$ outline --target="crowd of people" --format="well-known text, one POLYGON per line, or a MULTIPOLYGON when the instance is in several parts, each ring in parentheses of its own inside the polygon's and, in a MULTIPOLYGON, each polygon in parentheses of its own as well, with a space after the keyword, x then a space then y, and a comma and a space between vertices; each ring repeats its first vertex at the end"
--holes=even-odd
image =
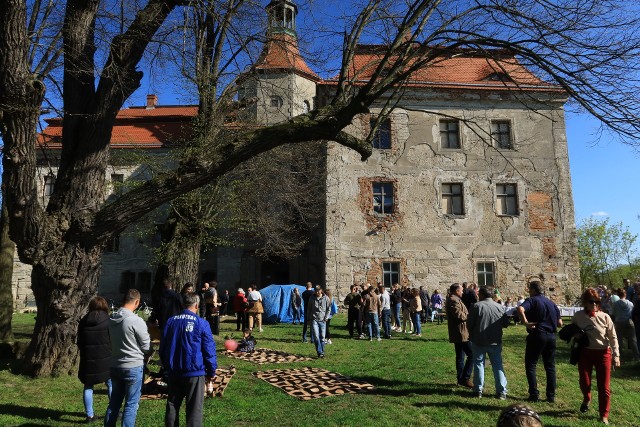
MULTIPOLYGON (((178 294, 167 280, 155 299, 153 315, 146 324, 135 312, 140 304, 140 293, 132 288, 125 294, 122 307, 110 316, 106 299, 97 296, 89 304, 89 310, 78 326, 80 361, 78 377, 83 384, 83 397, 87 423, 99 420, 93 409, 93 389, 96 384, 106 383, 109 403, 104 419, 104 426, 114 426, 121 415, 123 426, 134 426, 140 398, 144 367, 152 352, 150 329, 159 332, 161 373, 168 385, 165 425, 175 425, 181 404, 186 401, 188 424, 201 425, 204 390, 215 373, 216 363, 214 335, 220 334, 220 319, 231 306, 236 318, 236 330, 244 332, 242 351, 252 351, 255 346, 254 332, 262 332, 263 297, 253 283, 246 290, 239 287, 232 298, 227 291, 219 295, 216 282, 205 283, 198 293, 191 283, 186 283, 178 294)), ((457 385, 472 389, 473 396, 480 398, 485 394, 484 370, 488 357, 493 372, 496 398, 507 399, 507 379, 502 360, 502 330, 510 325, 509 308, 515 308, 515 315, 527 329, 524 362, 530 402, 537 402, 541 399, 538 387, 536 367, 541 357, 546 376, 546 402, 555 403, 557 385, 555 368, 556 334, 563 325, 558 306, 545 296, 541 281, 534 280, 527 284, 529 298, 518 297, 517 303, 502 301, 498 292, 490 286, 479 287, 472 283, 453 284, 442 294, 436 288, 430 296, 425 287, 415 288, 394 284, 388 289, 381 285, 353 285, 342 303, 347 312, 347 330, 351 338, 378 341, 392 338, 393 334, 422 335, 422 323, 440 324, 446 316, 449 340, 454 346, 457 385)), ((560 338, 573 341, 572 358, 578 366, 580 389, 584 397, 579 411, 588 412, 591 403, 592 371, 596 371, 600 421, 607 425, 610 409, 610 370, 620 365, 619 340, 626 339, 635 359, 639 358, 637 332, 640 284, 632 286, 625 280, 624 286, 611 292, 601 288, 585 290, 581 299, 583 308, 572 317, 571 323, 561 331, 560 338)), ((330 328, 335 305, 330 291, 309 282, 303 292, 293 288, 289 306, 294 324, 302 323, 302 342, 314 342, 318 358, 324 358, 326 345, 332 344, 330 328)), ((526 415, 530 408, 519 406, 501 414, 501 419, 510 420, 526 415)))

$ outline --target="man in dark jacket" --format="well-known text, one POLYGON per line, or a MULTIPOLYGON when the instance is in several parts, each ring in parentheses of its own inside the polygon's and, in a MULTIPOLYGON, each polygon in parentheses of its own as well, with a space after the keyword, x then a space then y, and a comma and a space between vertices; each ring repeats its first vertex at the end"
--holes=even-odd
POLYGON ((161 363, 168 374, 168 395, 165 416, 165 426, 173 427, 179 417, 179 411, 182 401, 186 399, 186 418, 188 426, 201 426, 203 422, 203 409, 205 386, 205 375, 208 380, 214 377, 217 366, 215 342, 208 322, 197 315, 199 307, 199 297, 194 293, 188 293, 184 299, 186 308, 182 313, 168 319, 161 342, 160 352, 161 363))
POLYGON ((420 314, 420 318, 422 323, 426 323, 429 310, 430 296, 428 292, 424 287, 425 286, 420 286, 419 291, 419 295, 421 303, 422 309, 421 313, 420 314))
POLYGON ((159 300, 157 309, 154 307, 153 313, 156 314, 156 319, 161 331, 163 330, 167 320, 171 317, 179 314, 182 310, 182 299, 178 293, 172 289, 171 281, 166 279, 163 283, 163 290, 159 300))
POLYGON ((348 318, 347 325, 350 337, 354 338, 354 325, 356 326, 357 336, 356 334, 357 339, 362 333, 362 329, 360 324, 358 321, 359 314, 361 301, 361 296, 358 290, 358 286, 354 284, 355 285, 351 285, 350 292, 345 298, 344 303, 348 310, 348 318))
POLYGON ((470 379, 472 372, 472 352, 467 325, 468 311, 461 299, 463 292, 462 286, 456 283, 450 286, 450 294, 446 301, 445 307, 448 323, 449 342, 454 344, 456 359, 457 383, 465 387, 472 388, 473 384, 470 379))
POLYGON ((306 290, 302 293, 301 297, 303 302, 304 316, 304 321, 302 335, 302 342, 308 342, 307 337, 307 330, 311 331, 311 311, 309 307, 309 301, 310 297, 314 294, 313 286, 311 282, 307 282, 306 286, 306 290))
POLYGON ((556 346, 556 328, 562 326, 562 321, 558 307, 549 299, 542 294, 542 284, 538 281, 532 281, 528 287, 530 296, 517 308, 521 321, 527 328, 528 333, 525 352, 525 368, 529 389, 529 401, 537 402, 539 398, 539 392, 537 387, 536 368, 538 360, 541 354, 546 374, 546 396, 548 402, 555 402, 556 380, 555 360, 556 346))

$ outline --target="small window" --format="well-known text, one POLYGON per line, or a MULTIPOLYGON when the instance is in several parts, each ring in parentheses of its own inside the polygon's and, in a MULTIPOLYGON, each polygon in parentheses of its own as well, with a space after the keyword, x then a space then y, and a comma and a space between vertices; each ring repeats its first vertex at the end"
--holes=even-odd
POLYGON ((308 100, 304 100, 303 103, 303 113, 307 113, 311 110, 309 101, 308 100))
POLYGON ((108 241, 105 247, 105 252, 108 253, 115 253, 119 252, 120 242, 120 236, 116 236, 114 237, 108 241))
POLYGON ((450 215, 464 215, 464 209, 463 186, 461 183, 444 183, 441 188, 442 194, 442 208, 444 213, 450 215))
POLYGON ((394 283, 400 283, 400 264, 397 262, 382 262, 383 278, 383 283, 386 288, 390 288, 394 283))
POLYGON ((283 101, 281 97, 279 96, 271 96, 270 101, 270 103, 271 107, 276 108, 281 108, 283 104, 283 101))
MULTIPOLYGON (((386 118, 379 124, 377 129, 373 136, 372 141, 372 147, 375 149, 391 149, 391 122, 389 118, 386 118)), ((372 130, 376 123, 376 119, 370 119, 370 127, 372 130)))
POLYGON ((519 215, 518 203, 517 186, 516 184, 496 184, 497 209, 498 215, 504 215, 515 216, 519 215))
POLYGON ((128 289, 132 289, 136 287, 135 286, 136 275, 134 272, 130 271, 125 271, 121 273, 121 281, 119 290, 123 295, 128 289))
POLYGON ((373 202, 374 213, 385 215, 393 213, 394 207, 393 182, 372 182, 373 202))
POLYGON ((44 178, 44 196, 48 197, 52 195, 54 191, 55 187, 55 181, 56 179, 54 175, 46 175, 44 178))
POLYGON ((138 272, 137 288, 140 292, 145 293, 146 293, 150 292, 151 288, 151 280, 152 276, 150 272, 146 271, 138 272))
POLYGON ((506 149, 512 149, 513 147, 511 135, 511 126, 509 121, 491 121, 491 137, 494 144, 497 148, 506 149))
POLYGON ((477 281, 479 286, 494 286, 495 282, 495 267, 493 262, 477 262, 477 281))
POLYGON ((111 174, 111 178, 112 194, 119 195, 123 194, 124 184, 124 175, 122 174, 111 174))
POLYGON ((440 127, 441 147, 451 149, 459 149, 460 147, 459 127, 458 120, 440 120, 440 127))

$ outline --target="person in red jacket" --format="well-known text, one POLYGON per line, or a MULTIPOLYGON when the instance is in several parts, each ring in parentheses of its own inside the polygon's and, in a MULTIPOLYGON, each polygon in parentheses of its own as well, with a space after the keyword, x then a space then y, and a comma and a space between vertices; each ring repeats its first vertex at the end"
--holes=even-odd
POLYGON ((236 295, 234 296, 233 303, 234 312, 236 313, 237 321, 236 319, 237 327, 237 332, 248 328, 248 320, 247 315, 248 305, 248 301, 242 288, 238 288, 236 295))

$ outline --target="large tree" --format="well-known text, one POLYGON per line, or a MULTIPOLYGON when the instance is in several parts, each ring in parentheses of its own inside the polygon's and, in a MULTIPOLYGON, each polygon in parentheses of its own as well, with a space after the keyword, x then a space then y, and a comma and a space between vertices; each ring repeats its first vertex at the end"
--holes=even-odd
MULTIPOLYGON (((220 11, 221 25, 236 20, 243 0, 208 1, 147 0, 141 8, 133 10, 112 38, 96 37, 98 24, 102 29, 115 27, 103 21, 113 15, 99 14, 100 0, 67 0, 63 20, 63 71, 55 83, 62 89, 63 132, 61 158, 54 192, 46 208, 39 205, 36 195, 36 131, 45 92, 44 74, 31 66, 29 50, 35 29, 27 26, 27 6, 41 1, 7 0, 0 2, 0 118, 5 153, 3 178, 10 221, 10 233, 22 261, 33 265, 32 286, 38 310, 33 339, 26 358, 28 372, 35 376, 70 372, 76 359, 75 336, 77 322, 96 290, 104 243, 150 211, 184 193, 213 182, 248 159, 286 143, 293 144, 311 140, 332 140, 356 150, 366 159, 371 153, 370 144, 343 131, 358 114, 365 113, 376 100, 384 98, 391 107, 412 73, 445 57, 458 55, 461 49, 491 58, 497 48, 500 54, 487 64, 497 68, 514 57, 544 78, 561 86, 574 101, 622 136, 636 139, 640 125, 637 79, 639 38, 636 6, 633 1, 605 0, 525 0, 442 1, 432 0, 356 0, 346 5, 353 13, 343 19, 345 29, 341 65, 333 90, 320 108, 284 122, 263 128, 233 131, 213 125, 202 133, 207 148, 193 149, 177 166, 122 195, 112 203, 104 204, 105 173, 109 157, 109 142, 116 113, 140 85, 142 74, 137 68, 154 37, 174 10, 206 4, 220 11), (364 81, 351 62, 360 40, 381 44, 364 81)), ((230 100, 223 89, 211 93, 207 106, 217 108, 230 100)), ((516 92, 519 85, 505 80, 505 85, 516 92)), ((240 40, 229 39, 218 47, 223 48, 240 40)), ((519 98, 526 104, 526 94, 519 98)))

